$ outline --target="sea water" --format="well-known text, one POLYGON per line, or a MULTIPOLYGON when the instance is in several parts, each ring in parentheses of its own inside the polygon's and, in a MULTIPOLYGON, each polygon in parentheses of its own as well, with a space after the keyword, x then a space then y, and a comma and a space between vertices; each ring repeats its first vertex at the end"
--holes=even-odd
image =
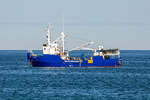
POLYGON ((150 100, 150 51, 134 50, 121 50, 122 65, 121 67, 113 68, 112 67, 108 68, 39 68, 31 67, 28 63, 26 59, 26 55, 27 51, 23 50, 1 50, 0 53, 0 100, 150 100))

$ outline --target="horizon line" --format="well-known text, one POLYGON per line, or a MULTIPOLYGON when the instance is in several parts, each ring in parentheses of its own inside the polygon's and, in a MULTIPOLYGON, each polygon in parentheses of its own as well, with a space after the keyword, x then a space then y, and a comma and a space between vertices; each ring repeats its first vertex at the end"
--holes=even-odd
MULTIPOLYGON (((17 51, 22 50, 27 50, 25 51, 34 50, 43 50, 41 49, 0 49, 0 51, 4 51, 13 50, 11 51, 15 50, 13 51, 17 50, 15 51, 19 50, 17 51)), ((149 51, 150 49, 118 49, 121 50, 145 50, 149 51)), ((106 50, 107 50, 107 49, 106 48, 106 50)))

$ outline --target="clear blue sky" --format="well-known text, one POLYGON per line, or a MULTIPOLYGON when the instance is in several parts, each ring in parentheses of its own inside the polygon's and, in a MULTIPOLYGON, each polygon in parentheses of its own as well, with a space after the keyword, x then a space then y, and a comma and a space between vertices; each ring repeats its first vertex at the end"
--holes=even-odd
POLYGON ((68 36, 66 40, 66 48, 72 48, 83 43, 86 41, 90 40, 98 43, 104 45, 105 48, 109 48, 132 49, 150 49, 150 7, 150 0, 0 0, 0 49, 42 49, 42 45, 45 41, 45 35, 44 31, 48 23, 52 24, 51 28, 53 39, 55 39, 59 35, 62 30, 62 13, 64 13, 65 27, 65 32, 68 36))

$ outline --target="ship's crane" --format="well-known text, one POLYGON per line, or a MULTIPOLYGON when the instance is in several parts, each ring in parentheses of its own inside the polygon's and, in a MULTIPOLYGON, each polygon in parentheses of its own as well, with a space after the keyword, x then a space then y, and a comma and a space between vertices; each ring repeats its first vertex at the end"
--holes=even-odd
POLYGON ((64 38, 66 38, 68 36, 63 33, 65 32, 61 32, 61 36, 57 38, 57 39, 52 42, 54 44, 58 44, 59 41, 63 41, 61 43, 61 45, 62 46, 58 47, 62 49, 62 53, 63 55, 65 50, 64 49, 64 38))
MULTIPOLYGON (((53 43, 58 43, 58 41, 62 40, 62 36, 63 37, 61 32, 61 36, 57 38, 57 39, 52 42, 53 43)), ((66 38, 68 36, 63 33, 64 34, 64 38, 66 38)))
POLYGON ((88 42, 84 44, 79 47, 78 47, 71 49, 71 51, 74 50, 84 50, 82 49, 87 50, 94 50, 90 48, 86 48, 86 47, 91 45, 95 43, 94 42, 90 42, 92 41, 88 42))

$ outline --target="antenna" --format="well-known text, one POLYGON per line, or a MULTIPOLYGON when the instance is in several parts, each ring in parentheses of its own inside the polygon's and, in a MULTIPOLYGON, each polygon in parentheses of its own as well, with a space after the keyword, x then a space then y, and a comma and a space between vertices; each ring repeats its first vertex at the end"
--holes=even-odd
POLYGON ((50 37, 50 24, 48 24, 47 35, 47 42, 49 46, 50 44, 50 40, 51 42, 50 37))
POLYGON ((64 33, 64 13, 62 13, 62 30, 64 33))

